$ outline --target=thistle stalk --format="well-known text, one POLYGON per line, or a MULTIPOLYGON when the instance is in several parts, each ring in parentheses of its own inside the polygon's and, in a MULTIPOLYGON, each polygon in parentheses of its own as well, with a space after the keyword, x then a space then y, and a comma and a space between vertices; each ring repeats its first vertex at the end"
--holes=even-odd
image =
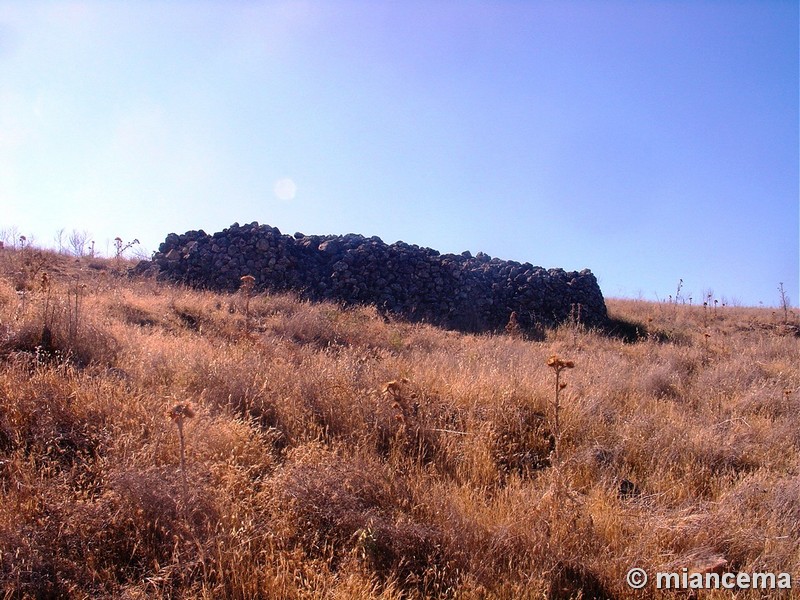
POLYGON ((255 284, 255 278, 251 275, 245 275, 240 278, 241 283, 240 288, 245 300, 245 328, 248 333, 250 330, 250 319, 249 306, 255 284))
POLYGON ((188 497, 188 483, 186 471, 185 448, 185 439, 183 425, 185 419, 195 417, 195 412, 189 403, 182 403, 174 406, 169 412, 169 416, 176 424, 179 432, 180 450, 180 466, 183 485, 184 497, 188 497))
POLYGON ((554 462, 557 466, 560 462, 559 455, 559 451, 561 436, 561 428, 560 419, 561 401, 560 392, 566 387, 566 383, 561 381, 561 372, 565 369, 574 368, 574 361, 564 360, 555 355, 551 355, 547 361, 547 365, 553 369, 555 376, 555 382, 554 399, 552 403, 554 414, 554 441, 553 454, 554 462))

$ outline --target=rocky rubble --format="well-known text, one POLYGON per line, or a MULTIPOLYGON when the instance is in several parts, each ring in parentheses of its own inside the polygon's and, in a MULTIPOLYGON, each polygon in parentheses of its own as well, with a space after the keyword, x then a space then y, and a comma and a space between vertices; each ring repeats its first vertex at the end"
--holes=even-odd
POLYGON ((503 330, 513 310, 521 328, 528 331, 542 325, 554 325, 569 319, 576 319, 588 326, 603 326, 607 319, 606 305, 592 271, 569 272, 492 258, 483 253, 441 254, 435 250, 401 242, 386 244, 379 238, 350 234, 342 236, 284 235, 276 228, 255 223, 241 226, 237 223, 211 236, 202 230, 168 235, 153 259, 162 277, 197 287, 233 291, 239 288, 241 276, 255 276, 255 290, 292 291, 309 300, 333 300, 345 305, 373 304, 382 312, 401 316, 411 321, 422 321, 457 330, 475 332, 503 330))

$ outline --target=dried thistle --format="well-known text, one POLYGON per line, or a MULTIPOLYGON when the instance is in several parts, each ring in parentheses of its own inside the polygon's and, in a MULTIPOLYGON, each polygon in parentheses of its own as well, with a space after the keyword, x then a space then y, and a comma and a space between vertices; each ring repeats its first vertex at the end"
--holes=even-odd
POLYGON ((396 398, 402 395, 401 384, 404 380, 393 380, 388 382, 382 386, 382 394, 391 396, 396 398))
POLYGON ((523 332, 518 320, 518 315, 516 311, 512 311, 505 329, 506 332, 510 337, 519 339, 523 337, 523 332))
POLYGON ((561 372, 560 371, 566 368, 574 368, 574 361, 564 360, 560 358, 554 354, 549 357, 547 361, 547 365, 554 369, 557 375, 561 372))
POLYGON ((245 275, 240 278, 241 283, 240 288, 244 293, 248 293, 252 291, 254 287, 255 283, 255 278, 251 275, 245 275))
POLYGON ((193 418, 195 415, 195 411, 189 403, 178 403, 168 413, 169 418, 175 422, 178 428, 180 444, 180 465, 182 476, 184 491, 185 496, 188 492, 188 487, 186 471, 185 452, 185 439, 183 427, 184 419, 193 418))
POLYGON ((240 278, 240 289, 245 299, 245 314, 246 328, 249 332, 250 327, 249 314, 249 304, 255 284, 255 278, 251 275, 245 275, 240 278))
POLYGON ((176 422, 180 425, 180 424, 184 418, 191 418, 195 416, 195 413, 191 405, 187 403, 178 404, 173 407, 168 414, 171 419, 176 422))
MULTIPOLYGON (((138 239, 134 239, 133 241, 126 243, 123 240, 120 236, 114 237, 115 257, 118 268, 120 263, 120 260, 125 251, 136 245, 140 243, 138 239)), ((94 241, 91 243, 94 244, 94 241)))
POLYGON ((560 392, 566 387, 566 383, 561 381, 561 372, 565 369, 569 369, 574 368, 575 364, 570 360, 565 360, 554 354, 549 357, 546 364, 553 369, 555 376, 555 392, 552 404, 554 412, 554 435, 555 441, 553 451, 554 464, 558 464, 559 460, 559 449, 561 433, 560 424, 560 415, 561 403, 560 392))

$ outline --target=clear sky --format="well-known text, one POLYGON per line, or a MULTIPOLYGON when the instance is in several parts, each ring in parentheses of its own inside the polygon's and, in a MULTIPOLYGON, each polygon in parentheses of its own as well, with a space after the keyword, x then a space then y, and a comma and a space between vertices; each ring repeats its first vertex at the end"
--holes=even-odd
POLYGON ((279 227, 283 233, 379 235, 387 244, 399 240, 448 252, 472 251, 547 267, 594 270, 607 297, 667 298, 684 279, 684 293, 698 300, 705 291, 744 304, 776 305, 781 281, 797 306, 799 238, 798 1, 465 1, 192 2, 188 1, 77 2, 0 0, 0 229, 12 227, 50 247, 57 229, 88 230, 102 253, 114 237, 137 238, 152 252, 168 233, 202 228, 211 233, 236 222, 257 221, 279 227))

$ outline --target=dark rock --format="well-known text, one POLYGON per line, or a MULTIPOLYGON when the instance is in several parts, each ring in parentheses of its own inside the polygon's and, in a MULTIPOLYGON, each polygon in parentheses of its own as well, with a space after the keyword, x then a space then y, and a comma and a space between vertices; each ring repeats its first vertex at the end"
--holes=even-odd
POLYGON ((318 248, 319 251, 329 254, 335 254, 339 252, 341 248, 341 245, 339 241, 334 239, 331 239, 320 244, 318 248))
POLYGON ((620 483, 618 492, 621 499, 629 499, 637 497, 641 494, 639 487, 633 482, 627 479, 623 479, 620 483))

